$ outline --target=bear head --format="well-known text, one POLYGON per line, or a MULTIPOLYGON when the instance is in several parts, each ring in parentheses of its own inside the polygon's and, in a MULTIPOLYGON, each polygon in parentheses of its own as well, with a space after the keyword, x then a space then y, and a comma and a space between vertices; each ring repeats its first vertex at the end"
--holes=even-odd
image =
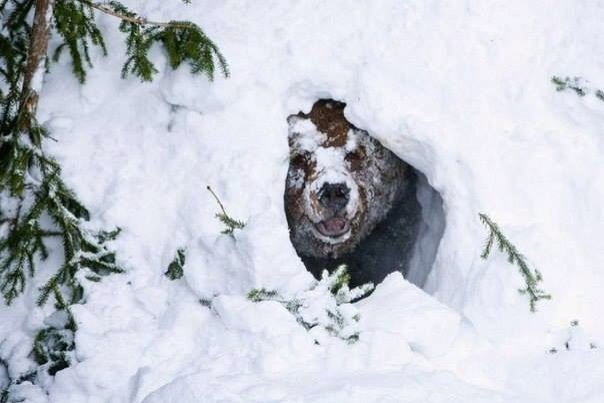
POLYGON ((331 100, 318 100, 308 114, 300 113, 288 117, 289 129, 290 163, 286 182, 285 207, 292 242, 298 254, 304 256, 334 259, 352 251, 387 215, 402 194, 408 179, 408 165, 364 131, 353 126, 344 116, 344 103, 331 100))

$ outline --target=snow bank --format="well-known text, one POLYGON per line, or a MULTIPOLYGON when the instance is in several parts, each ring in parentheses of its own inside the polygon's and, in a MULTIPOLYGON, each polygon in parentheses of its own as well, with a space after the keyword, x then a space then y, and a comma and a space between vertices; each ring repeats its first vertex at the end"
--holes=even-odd
POLYGON ((427 356, 433 356, 442 354, 448 350, 456 339, 460 321, 459 315, 429 297, 423 292, 405 281, 399 273, 394 273, 388 276, 369 298, 359 302, 362 323, 368 331, 379 331, 397 335, 410 344, 414 351, 427 356))
MULTIPOLYGON (((96 224, 124 229, 115 245, 129 272, 86 285, 86 303, 73 309, 78 324, 76 364, 39 386, 21 385, 30 402, 387 402, 423 401, 428 402, 600 402, 604 393, 601 348, 566 348, 571 320, 579 320, 586 340, 604 346, 602 229, 604 225, 604 177, 602 169, 604 104, 592 94, 582 98, 568 92, 557 93, 549 81, 552 75, 584 76, 594 88, 604 88, 598 55, 604 52, 603 7, 588 0, 487 2, 481 1, 303 1, 199 0, 188 6, 176 1, 126 1, 151 19, 190 19, 200 24, 220 47, 230 64, 233 77, 210 84, 204 77, 191 77, 186 66, 172 73, 159 48, 153 57, 160 72, 154 84, 119 79, 123 45, 114 20, 101 16, 111 54, 106 58, 93 54, 95 67, 84 86, 78 86, 66 61, 52 68, 41 93, 40 118, 53 132, 47 146, 63 165, 65 178, 91 210, 96 224), (360 305, 362 330, 360 341, 351 345, 338 341, 318 347, 284 310, 271 303, 252 305, 243 296, 252 288, 263 287, 293 294, 312 282, 289 242, 283 206, 283 191, 288 162, 287 116, 310 108, 315 99, 329 97, 347 102, 346 117, 424 174, 429 184, 441 194, 447 224, 423 292, 393 275, 360 305), (479 258, 486 232, 477 219, 479 211, 489 214, 545 278, 543 286, 554 298, 538 305, 538 314, 529 313, 527 299, 516 291, 523 283, 519 273, 497 252, 486 261, 479 258), (219 194, 230 215, 247 223, 233 238, 221 235, 221 224, 213 217, 219 208, 205 188, 209 184, 219 194), (163 274, 179 247, 188 250, 184 278, 170 282, 163 274), (201 302, 216 297, 215 310, 201 302)), ((34 309, 31 292, 12 308, 0 307, 0 354, 16 373, 27 367, 32 334, 53 308, 34 309)))

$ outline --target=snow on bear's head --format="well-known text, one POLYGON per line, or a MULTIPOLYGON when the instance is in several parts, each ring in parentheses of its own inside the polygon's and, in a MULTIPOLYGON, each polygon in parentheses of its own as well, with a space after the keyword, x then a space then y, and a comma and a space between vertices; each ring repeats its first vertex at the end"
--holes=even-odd
POLYGON ((374 228, 386 216, 401 193, 406 183, 407 165, 364 131, 352 126, 344 116, 344 104, 333 100, 318 100, 309 114, 299 113, 288 118, 289 128, 290 162, 286 183, 285 206, 292 242, 299 255, 317 257, 336 258, 353 250, 374 228))

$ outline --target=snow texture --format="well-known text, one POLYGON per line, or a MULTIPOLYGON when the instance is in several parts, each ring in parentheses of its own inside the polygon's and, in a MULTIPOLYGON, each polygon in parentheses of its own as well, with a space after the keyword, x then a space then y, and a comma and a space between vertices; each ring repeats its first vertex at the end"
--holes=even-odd
MULTIPOLYGON (((203 27, 228 59, 233 77, 209 82, 203 77, 190 75, 188 66, 171 72, 161 48, 152 52, 159 74, 153 84, 119 78, 124 46, 114 18, 99 16, 110 51, 108 58, 92 51, 95 66, 83 87, 72 77, 67 59, 52 67, 43 84, 39 116, 57 141, 44 144, 63 165, 65 179, 91 210, 95 226, 123 228, 114 245, 128 272, 85 284, 85 303, 72 307, 77 322, 75 364, 32 385, 26 381, 11 391, 30 403, 365 402, 532 402, 598 403, 604 401, 604 314, 604 257, 601 234, 604 227, 603 104, 592 92, 581 98, 571 91, 556 92, 550 77, 582 76, 594 88, 603 88, 604 5, 590 0, 529 1, 359 0, 193 1, 129 1, 127 5, 153 20, 191 19, 203 27), (445 230, 422 291, 395 273, 386 278, 367 299, 353 305, 359 310, 359 341, 351 345, 333 336, 320 346, 283 306, 275 302, 253 303, 244 298, 249 289, 262 287, 291 295, 307 289, 312 280, 290 243, 282 199, 288 165, 287 116, 310 108, 319 97, 346 101, 345 117, 415 167, 441 195, 446 222, 433 224, 445 230), (543 288, 554 297, 530 314, 526 297, 516 291, 524 284, 518 271, 497 251, 485 261, 479 257, 487 233, 477 218, 480 211, 489 214, 544 278, 543 288), (205 187, 210 184, 233 217, 247 222, 234 238, 219 234, 223 226, 213 217, 219 208, 205 187), (163 274, 179 247, 188 250, 183 279, 171 281, 163 274)), ((51 275, 59 258, 46 262, 23 296, 10 307, 0 306, 0 358, 9 364, 9 374, 16 377, 31 368, 31 339, 54 307, 35 307, 36 287, 51 275)), ((0 385, 7 379, 0 368, 0 385)))

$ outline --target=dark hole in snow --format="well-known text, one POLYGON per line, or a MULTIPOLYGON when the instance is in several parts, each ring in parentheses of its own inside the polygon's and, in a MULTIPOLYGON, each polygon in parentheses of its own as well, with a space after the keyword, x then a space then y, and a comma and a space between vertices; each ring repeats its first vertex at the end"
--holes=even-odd
POLYGON ((318 279, 325 268, 332 271, 341 264, 347 264, 353 287, 367 282, 380 283, 390 272, 401 271, 407 279, 420 287, 424 285, 433 265, 445 224, 442 200, 437 191, 431 187, 423 174, 402 160, 363 130, 356 128, 345 119, 343 112, 345 104, 332 100, 318 100, 308 114, 300 113, 289 117, 290 164, 285 188, 285 206, 292 244, 309 271, 318 279))

